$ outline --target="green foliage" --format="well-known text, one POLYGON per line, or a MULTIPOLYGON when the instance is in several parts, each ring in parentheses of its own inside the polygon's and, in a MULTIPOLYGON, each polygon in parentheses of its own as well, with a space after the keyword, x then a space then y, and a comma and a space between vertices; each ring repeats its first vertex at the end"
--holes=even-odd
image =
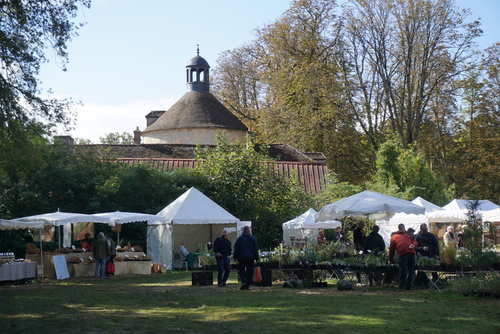
POLYGON ((208 248, 206 244, 200 244, 198 250, 199 248, 198 254, 199 252, 198 258, 202 266, 211 265, 216 265, 217 263, 216 259, 215 254, 212 250, 208 250, 208 248))
POLYGON ((316 196, 316 207, 320 208, 328 204, 349 196, 353 195, 362 191, 363 189, 362 187, 352 184, 348 182, 341 182, 337 176, 333 174, 326 175, 327 182, 325 186, 316 196))
POLYGON ((498 297, 500 294, 500 274, 497 272, 489 272, 487 273, 483 273, 471 274, 461 278, 452 280, 449 281, 450 287, 452 291, 459 292, 463 296, 470 296, 472 297, 494 295, 498 297))
POLYGON ((103 144, 132 144, 134 143, 134 139, 131 133, 127 132, 121 132, 123 133, 116 132, 112 132, 114 133, 106 133, 104 137, 100 137, 100 143, 103 144))
POLYGON ((196 154, 197 164, 195 170, 206 179, 206 194, 223 207, 241 220, 252 220, 253 232, 258 239, 261 247, 270 246, 277 240, 282 239, 281 224, 304 211, 310 203, 310 197, 303 190, 296 178, 288 178, 273 170, 273 161, 266 152, 264 146, 260 146, 259 153, 254 148, 253 143, 249 140, 246 146, 240 145, 228 145, 224 131, 217 134, 217 143, 215 149, 197 149, 196 154))
POLYGON ((390 185, 395 184, 399 186, 401 185, 401 170, 398 164, 398 160, 402 152, 400 142, 393 140, 389 140, 382 144, 377 152, 376 166, 377 170, 376 175, 376 180, 380 183, 390 186, 390 185))
POLYGON ((439 177, 429 166, 422 155, 412 149, 406 149, 401 146, 398 141, 390 140, 381 145, 377 153, 377 169, 375 179, 375 183, 369 187, 373 189, 378 188, 379 192, 401 198, 411 200, 419 196, 438 205, 443 205, 451 199, 453 194, 453 187, 447 186, 443 178, 439 177))
POLYGON ((71 100, 46 99, 42 96, 37 77, 42 63, 47 61, 45 54, 49 49, 52 55, 57 56, 63 65, 67 59, 67 42, 76 35, 77 26, 71 21, 79 11, 79 6, 90 7, 90 0, 69 0, 65 1, 47 0, 35 0, 27 1, 7 0, 0 3, 0 14, 2 22, 0 44, 0 66, 2 70, 0 74, 1 89, 0 100, 0 130, 6 130, 13 136, 14 140, 19 140, 17 134, 30 127, 40 120, 47 121, 51 126, 56 124, 68 126, 70 120, 65 111, 72 105, 71 100))

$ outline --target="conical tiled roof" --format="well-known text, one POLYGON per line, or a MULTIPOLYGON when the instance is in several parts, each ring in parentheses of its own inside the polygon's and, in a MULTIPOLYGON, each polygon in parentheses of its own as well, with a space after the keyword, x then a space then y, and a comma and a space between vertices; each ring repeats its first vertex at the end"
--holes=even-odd
POLYGON ((200 128, 225 129, 247 131, 247 127, 220 102, 210 93, 204 92, 191 91, 186 93, 168 110, 152 124, 143 131, 143 135, 149 132, 177 129, 200 128))

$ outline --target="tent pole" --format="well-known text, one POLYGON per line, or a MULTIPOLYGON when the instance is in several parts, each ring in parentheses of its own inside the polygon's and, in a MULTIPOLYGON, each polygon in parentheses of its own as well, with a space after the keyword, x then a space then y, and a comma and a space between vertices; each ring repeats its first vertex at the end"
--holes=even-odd
POLYGON ((40 239, 40 254, 42 270, 42 282, 43 282, 45 277, 44 274, 45 270, 44 266, 43 253, 43 239, 42 228, 39 229, 40 239))

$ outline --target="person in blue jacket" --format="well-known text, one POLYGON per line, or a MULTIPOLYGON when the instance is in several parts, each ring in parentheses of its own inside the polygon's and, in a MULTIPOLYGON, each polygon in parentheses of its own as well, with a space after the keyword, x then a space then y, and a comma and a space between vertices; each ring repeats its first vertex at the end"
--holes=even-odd
POLYGON ((251 231, 249 226, 244 226, 242 234, 236 241, 234 248, 234 259, 238 261, 239 267, 239 273, 240 279, 242 283, 240 290, 249 290, 249 286, 252 281, 253 274, 254 270, 255 261, 259 261, 259 251, 258 244, 256 238, 251 235, 251 231))
POLYGON ((230 273, 230 256, 232 251, 231 242, 228 238, 228 230, 223 230, 221 236, 216 238, 213 244, 213 248, 215 255, 217 263, 218 277, 218 286, 220 287, 225 286, 230 273))

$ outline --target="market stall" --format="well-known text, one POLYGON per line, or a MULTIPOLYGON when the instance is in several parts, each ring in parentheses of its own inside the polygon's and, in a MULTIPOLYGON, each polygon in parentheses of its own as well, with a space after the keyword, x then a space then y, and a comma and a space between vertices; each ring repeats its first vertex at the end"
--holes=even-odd
MULTIPOLYGON (((118 252, 115 262, 115 276, 131 274, 140 274, 144 275, 151 274, 151 267, 152 263, 150 258, 146 257, 143 252, 118 252)), ((92 252, 63 253, 66 260, 70 277, 90 277, 94 276, 95 265, 95 261, 92 257, 92 252)), ((55 253, 42 255, 36 254, 26 254, 26 258, 34 262, 41 263, 42 260, 45 265, 43 269, 45 278, 57 278, 54 265, 53 256, 62 254, 54 252, 55 253)))
POLYGON ((31 263, 27 262, 14 262, 10 263, 3 263, 0 267, 0 282, 14 282, 25 281, 30 280, 37 277, 37 264, 32 262, 31 263))

